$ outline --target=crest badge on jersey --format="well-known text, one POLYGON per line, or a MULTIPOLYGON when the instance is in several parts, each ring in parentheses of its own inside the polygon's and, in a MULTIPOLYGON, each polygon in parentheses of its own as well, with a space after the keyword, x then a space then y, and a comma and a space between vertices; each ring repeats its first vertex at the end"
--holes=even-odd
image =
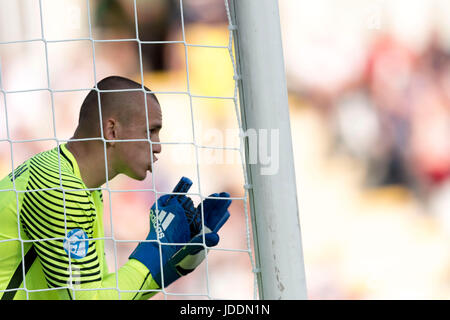
POLYGON ((67 237, 63 242, 63 247, 68 256, 70 251, 70 257, 76 259, 80 259, 86 256, 88 251, 89 244, 88 237, 85 231, 81 229, 74 229, 68 232, 67 237))

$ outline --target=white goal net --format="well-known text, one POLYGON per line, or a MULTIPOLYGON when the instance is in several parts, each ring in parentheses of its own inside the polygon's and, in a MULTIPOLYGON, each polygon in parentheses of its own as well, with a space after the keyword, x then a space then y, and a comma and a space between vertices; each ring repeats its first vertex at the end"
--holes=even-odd
POLYGON ((168 0, 153 1, 125 0, 110 1, 94 0, 0 0, 0 177, 4 177, 28 158, 39 152, 53 148, 68 141, 76 128, 80 106, 84 98, 100 79, 113 75, 128 77, 150 88, 158 98, 163 112, 163 127, 161 134, 162 151, 153 171, 144 181, 136 181, 124 176, 119 176, 101 186, 104 202, 104 243, 109 272, 117 272, 139 242, 145 239, 149 228, 149 208, 158 197, 171 191, 181 176, 189 177, 194 183, 188 194, 196 205, 211 193, 225 191, 231 194, 230 218, 219 233, 221 240, 218 246, 211 248, 204 262, 193 272, 157 294, 153 299, 258 299, 258 291, 256 281, 248 203, 248 187, 238 95, 238 81, 233 42, 233 27, 228 1, 168 0))

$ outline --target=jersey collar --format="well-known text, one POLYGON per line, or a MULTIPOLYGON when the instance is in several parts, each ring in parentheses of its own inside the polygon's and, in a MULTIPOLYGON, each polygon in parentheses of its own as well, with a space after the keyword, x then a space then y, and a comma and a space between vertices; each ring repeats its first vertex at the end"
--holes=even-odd
POLYGON ((66 143, 62 144, 60 144, 61 155, 66 159, 71 166, 76 177, 82 179, 81 176, 79 168, 76 160, 72 153, 67 149, 66 143))

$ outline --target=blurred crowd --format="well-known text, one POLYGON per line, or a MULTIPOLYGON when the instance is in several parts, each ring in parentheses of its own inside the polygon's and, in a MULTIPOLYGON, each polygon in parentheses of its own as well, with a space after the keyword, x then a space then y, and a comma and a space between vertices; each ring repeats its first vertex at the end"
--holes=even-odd
MULTIPOLYGON (((307 0, 279 0, 288 87, 300 217, 308 293, 310 299, 347 299, 450 298, 450 290, 450 78, 450 26, 439 24, 436 15, 450 13, 444 1, 409 1, 409 10, 404 11, 405 1, 307 0), (440 9, 425 17, 413 16, 412 23, 403 17, 412 11, 423 13, 438 3, 440 9), (406 35, 398 31, 404 24, 409 31, 406 35), (428 22, 427 29, 417 21, 428 22)), ((171 143, 164 145, 153 175, 141 183, 121 176, 107 183, 104 191, 106 236, 119 241, 105 240, 110 272, 123 265, 139 239, 145 239, 148 228, 148 209, 156 198, 154 191, 169 192, 183 174, 194 180, 194 202, 216 191, 228 191, 235 199, 230 209, 231 217, 221 232, 220 250, 213 250, 199 270, 171 286, 167 292, 181 294, 182 298, 253 299, 255 292, 253 266, 247 250, 251 245, 251 231, 243 186, 244 180, 239 151, 196 148, 188 142, 196 141, 200 146, 240 148, 237 136, 225 142, 215 133, 237 128, 236 109, 233 99, 190 98, 184 91, 199 96, 234 97, 233 69, 228 50, 229 32, 224 0, 184 0, 182 9, 178 0, 136 0, 136 9, 129 0, 90 0, 91 19, 87 19, 86 1, 74 0, 44 1, 42 30, 37 1, 0 1, 0 55, 1 87, 11 93, 0 95, 0 175, 4 175, 31 155, 56 146, 56 139, 69 139, 76 127, 79 107, 95 80, 114 74, 140 81, 157 93, 163 112, 162 142, 171 143), (41 38, 43 29, 47 40, 76 39, 82 40, 49 42, 46 49, 42 41, 19 43, 11 41, 41 38), (170 41, 165 44, 136 43, 136 31, 141 41, 170 41), (129 39, 115 42, 93 42, 88 39, 129 39), (188 43, 214 47, 188 47, 176 42, 184 40, 188 43), (59 92, 32 90, 49 86, 59 92), (6 139, 25 141, 11 144, 6 139), (220 161, 232 158, 238 161, 220 161)), ((174 299, 181 296, 159 294, 158 299, 174 299)))
POLYGON ((337 4, 332 1, 322 0, 314 3, 309 1, 281 1, 281 14, 293 129, 300 211, 309 297, 316 299, 361 299, 448 298, 450 293, 448 241, 450 223, 450 30, 445 17, 450 8, 444 1, 344 1, 337 4), (292 36, 291 29, 300 33, 292 36))
POLYGON ((444 184, 450 177, 450 52, 440 41, 437 35, 431 36, 426 48, 421 52, 415 52, 394 37, 387 34, 379 36, 369 48, 366 67, 355 82, 346 84, 338 94, 330 98, 330 116, 335 125, 336 147, 341 148, 367 165, 367 185, 374 187, 388 185, 401 185, 412 190, 420 197, 425 197, 444 184))

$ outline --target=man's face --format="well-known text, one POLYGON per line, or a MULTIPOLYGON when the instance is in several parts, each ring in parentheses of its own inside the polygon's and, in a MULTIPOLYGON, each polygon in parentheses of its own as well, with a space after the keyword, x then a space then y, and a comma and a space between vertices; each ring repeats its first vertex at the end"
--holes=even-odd
POLYGON ((152 144, 148 141, 135 141, 117 142, 115 151, 116 157, 116 168, 117 172, 125 174, 134 179, 141 180, 145 179, 148 170, 152 172, 152 165, 158 158, 154 155, 161 152, 159 133, 162 126, 162 115, 160 106, 151 96, 147 96, 147 108, 148 110, 146 118, 145 106, 143 98, 137 100, 141 102, 134 109, 136 113, 129 117, 128 124, 120 124, 120 134, 117 140, 145 139, 158 144, 152 144), (147 120, 148 118, 148 128, 147 125, 147 120))

